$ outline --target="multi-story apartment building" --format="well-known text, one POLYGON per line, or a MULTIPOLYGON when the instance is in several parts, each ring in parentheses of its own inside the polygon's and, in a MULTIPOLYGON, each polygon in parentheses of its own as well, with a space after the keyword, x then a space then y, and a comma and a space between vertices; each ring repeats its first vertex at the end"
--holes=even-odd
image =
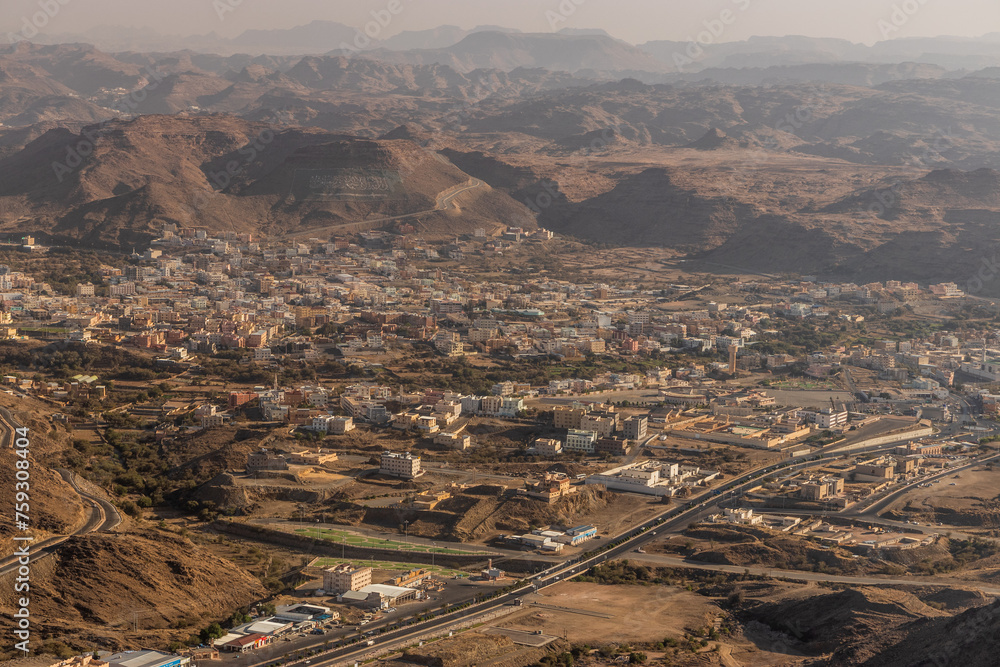
POLYGON ((565 446, 566 451, 576 451, 588 453, 594 453, 597 436, 594 432, 574 429, 569 429, 565 446))
POLYGON ((844 479, 840 477, 831 477, 833 476, 819 479, 812 479, 802 484, 799 489, 799 496, 806 500, 818 501, 837 496, 843 493, 844 489, 844 479))
POLYGON ((563 451, 563 446, 561 441, 554 439, 547 439, 539 438, 534 441, 533 446, 535 453, 542 456, 554 456, 559 454, 563 451))
POLYGON ((372 583, 372 567, 356 567, 351 563, 342 563, 342 564, 323 570, 323 588, 325 593, 331 595, 337 595, 352 591, 357 591, 372 583))
POLYGON ((259 450, 248 455, 247 472, 255 472, 263 470, 288 470, 288 463, 284 456, 278 455, 264 448, 259 449, 259 450))
POLYGON ((504 401, 503 397, 497 396, 484 396, 480 401, 480 407, 479 411, 481 414, 495 416, 499 415, 504 401))
POLYGON ((647 433, 648 418, 644 416, 633 416, 624 420, 622 428, 622 434, 627 439, 636 441, 646 437, 647 433))
POLYGON ((623 456, 629 453, 629 441, 621 438, 606 437, 598 439, 595 444, 594 450, 596 454, 600 455, 605 454, 613 456, 623 456))
POLYGON ((354 430, 355 426, 354 426, 352 417, 333 417, 333 419, 327 422, 327 430, 329 434, 342 435, 354 430))
POLYGON ((555 428, 575 429, 579 429, 581 424, 581 420, 586 413, 586 409, 582 407, 568 406, 556 406, 553 410, 553 419, 555 428))
POLYGON ((613 418, 590 413, 587 413, 580 419, 579 430, 590 431, 596 433, 599 438, 611 436, 614 432, 615 428, 615 421, 613 418))
POLYGON ((410 452, 400 453, 386 451, 382 453, 380 471, 382 474, 399 477, 405 479, 412 479, 422 474, 420 457, 412 455, 410 452))

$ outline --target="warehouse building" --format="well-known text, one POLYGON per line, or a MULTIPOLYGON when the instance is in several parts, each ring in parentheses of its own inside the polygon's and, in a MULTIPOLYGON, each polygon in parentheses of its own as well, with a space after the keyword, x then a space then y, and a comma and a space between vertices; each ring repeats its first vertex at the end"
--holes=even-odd
POLYGON ((372 609, 384 609, 402 603, 419 599, 420 591, 410 588, 394 586, 383 584, 372 584, 355 591, 348 591, 338 595, 338 602, 346 603, 372 609))
POLYGON ((183 667, 191 663, 191 658, 170 653, 151 650, 140 650, 138 651, 128 651, 111 655, 104 660, 109 667, 183 667))

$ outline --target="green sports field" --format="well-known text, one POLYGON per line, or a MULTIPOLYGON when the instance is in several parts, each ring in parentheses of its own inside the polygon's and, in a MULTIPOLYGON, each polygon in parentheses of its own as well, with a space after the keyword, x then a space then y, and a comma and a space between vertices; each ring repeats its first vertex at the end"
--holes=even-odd
POLYGON ((294 530, 296 533, 313 538, 326 540, 358 547, 388 549, 418 553, 429 553, 459 555, 484 554, 489 552, 472 550, 463 550, 445 547, 439 547, 423 544, 416 544, 366 536, 341 530, 314 528, 302 528, 294 530))

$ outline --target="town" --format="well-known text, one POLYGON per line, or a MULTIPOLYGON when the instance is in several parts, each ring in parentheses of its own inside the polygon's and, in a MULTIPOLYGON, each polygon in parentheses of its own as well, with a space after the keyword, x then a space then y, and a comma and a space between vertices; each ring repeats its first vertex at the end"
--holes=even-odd
MULTIPOLYGON (((404 627, 434 607, 485 599, 527 575, 602 553, 636 525, 694 511, 695 525, 761 528, 872 558, 889 550, 930 548, 947 529, 939 522, 919 522, 879 512, 911 490, 932 488, 996 457, 1000 335, 993 306, 968 299, 954 284, 829 284, 812 278, 719 280, 680 273, 650 285, 561 280, 518 265, 559 240, 549 232, 478 232, 445 244, 425 242, 410 228, 286 244, 167 225, 148 251, 86 269, 87 279, 48 284, 37 269, 62 252, 26 238, 6 250, 11 266, 2 266, 5 393, 38 402, 75 443, 66 464, 79 475, 116 488, 115 505, 130 518, 313 554, 296 570, 299 583, 269 614, 262 610, 179 651, 183 659, 226 659, 226 654, 304 652, 318 641, 375 643, 363 626, 404 627), (106 444, 173 451, 204 441, 222 444, 228 464, 181 487, 137 457, 110 471, 93 458, 106 444), (512 262, 482 277, 465 260, 507 254, 512 262)), ((171 654, 139 654, 157 663, 171 654)))

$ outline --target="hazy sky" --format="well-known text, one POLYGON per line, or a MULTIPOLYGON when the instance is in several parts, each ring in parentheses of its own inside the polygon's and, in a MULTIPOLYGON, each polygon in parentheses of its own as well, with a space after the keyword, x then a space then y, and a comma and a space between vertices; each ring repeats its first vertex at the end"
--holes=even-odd
POLYGON ((603 28, 615 36, 636 43, 657 39, 690 40, 728 9, 727 24, 716 41, 741 40, 754 35, 798 34, 821 37, 838 37, 866 43, 882 40, 884 32, 891 37, 950 35, 975 36, 1000 30, 1000 3, 995 0, 0 0, 0 29, 6 32, 19 30, 26 16, 30 18, 46 6, 60 8, 54 17, 46 20, 42 31, 54 33, 77 32, 101 25, 152 27, 163 33, 186 35, 214 32, 232 37, 249 28, 288 28, 318 19, 338 21, 359 28, 372 19, 370 12, 384 10, 396 1, 404 8, 379 35, 386 37, 403 30, 420 30, 448 23, 468 28, 480 24, 498 24, 535 32, 549 32, 554 28, 603 28), (909 10, 909 15, 900 10, 893 19, 893 6, 909 10), (899 30, 885 31, 887 24, 899 30))

